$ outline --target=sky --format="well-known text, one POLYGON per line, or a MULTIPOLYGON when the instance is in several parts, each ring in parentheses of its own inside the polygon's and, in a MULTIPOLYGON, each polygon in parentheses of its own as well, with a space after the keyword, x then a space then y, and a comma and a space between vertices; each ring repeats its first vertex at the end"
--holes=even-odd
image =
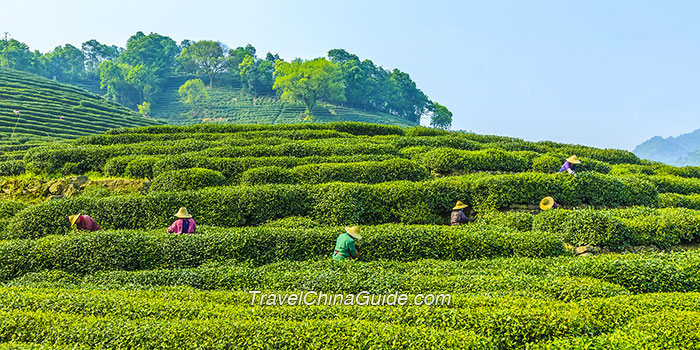
POLYGON ((250 1, 170 0, 166 1, 24 0, 0 0, 0 30, 42 52, 66 43, 77 46, 90 39, 124 47, 128 38, 137 31, 161 33, 176 40, 218 40, 232 47, 253 44, 261 57, 270 50, 285 59, 322 57, 329 49, 343 48, 388 69, 398 68, 408 73, 429 98, 446 106, 454 113, 453 129, 516 137, 534 141, 547 140, 603 147, 629 149, 653 136, 674 136, 700 128, 700 8, 700 2, 688 0, 665 1, 599 0, 585 1, 433 1, 334 0, 304 1, 262 0, 250 1))

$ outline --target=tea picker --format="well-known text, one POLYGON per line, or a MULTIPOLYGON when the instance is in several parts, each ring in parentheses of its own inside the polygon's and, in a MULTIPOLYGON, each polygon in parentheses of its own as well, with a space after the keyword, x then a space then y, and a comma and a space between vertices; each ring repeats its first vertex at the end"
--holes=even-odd
POLYGON ((196 229, 196 224, 191 215, 190 215, 185 207, 181 207, 178 211, 174 216, 178 219, 168 228, 167 232, 170 233, 182 234, 183 233, 194 233, 196 229))
POLYGON ((543 198, 540 203, 540 209, 544 211, 552 209, 556 209, 560 207, 559 206, 550 195, 547 197, 543 198))
POLYGON ((78 214, 76 215, 69 215, 69 220, 72 226, 76 226, 77 231, 86 231, 91 232, 100 230, 99 226, 94 219, 87 215, 78 214))
POLYGON ((464 224, 476 221, 468 217, 464 213, 464 209, 469 206, 458 200, 454 208, 453 206, 450 218, 450 223, 452 226, 464 224))
POLYGON ((356 248, 355 244, 355 240, 361 239, 360 231, 359 226, 354 226, 350 227, 345 227, 345 232, 339 235, 336 242, 335 249, 332 256, 333 260, 356 259, 359 255, 356 248))
POLYGON ((575 175, 576 173, 576 165, 581 163, 582 162, 578 159, 576 155, 572 155, 571 157, 567 158, 565 162, 562 166, 558 172, 561 172, 566 171, 570 174, 575 175))

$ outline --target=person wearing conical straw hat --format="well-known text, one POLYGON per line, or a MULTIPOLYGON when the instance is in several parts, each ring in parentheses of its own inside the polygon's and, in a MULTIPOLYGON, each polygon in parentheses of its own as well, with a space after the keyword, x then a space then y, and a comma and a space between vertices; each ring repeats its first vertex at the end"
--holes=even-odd
POLYGON ((469 206, 458 200, 456 204, 453 208, 450 217, 450 222, 451 226, 465 224, 476 220, 468 217, 464 213, 464 209, 469 206))
POLYGON ((336 242, 335 249, 332 256, 333 260, 357 259, 358 253, 355 244, 355 240, 358 240, 362 238, 359 226, 353 226, 351 227, 345 227, 345 232, 339 235, 336 242))
POLYGON ((572 155, 571 157, 567 158, 565 162, 562 166, 558 172, 561 172, 566 171, 570 174, 574 174, 575 175, 576 170, 576 166, 577 164, 581 164, 581 162, 576 155, 572 155))
POLYGON ((69 219, 71 226, 75 226, 78 231, 87 231, 89 232, 101 230, 101 229, 94 219, 87 215, 78 214, 76 215, 69 215, 69 219))
POLYGON ((172 233, 181 234, 186 233, 190 234, 195 232, 196 228, 196 224, 191 215, 190 215, 185 207, 181 207, 178 211, 174 216, 178 219, 168 228, 167 232, 172 233))
POLYGON ((544 211, 552 209, 557 209, 559 206, 550 195, 547 197, 543 198, 540 203, 540 209, 544 211))

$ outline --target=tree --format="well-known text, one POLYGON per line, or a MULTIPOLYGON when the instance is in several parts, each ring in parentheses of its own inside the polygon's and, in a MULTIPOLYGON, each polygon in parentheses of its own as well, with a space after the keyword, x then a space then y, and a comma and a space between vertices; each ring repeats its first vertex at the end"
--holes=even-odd
POLYGON ((431 115, 430 126, 436 128, 448 130, 451 128, 452 123, 452 119, 453 113, 444 106, 436 102, 433 102, 430 108, 431 110, 431 115))
POLYGON ((150 114, 150 109, 151 105, 149 102, 145 102, 145 100, 143 103, 137 106, 139 113, 145 117, 149 114, 150 114))
POLYGON ((114 45, 111 46, 99 43, 97 40, 93 39, 82 43, 81 47, 83 52, 85 69, 88 77, 95 78, 99 77, 99 64, 107 60, 116 60, 124 49, 118 47, 114 45))
POLYGON ((128 107, 136 109, 138 104, 144 101, 152 102, 159 89, 155 73, 149 68, 142 65, 132 66, 125 63, 116 63, 112 61, 105 61, 100 64, 100 70, 101 88, 107 89, 106 97, 128 107))
POLYGON ((49 78, 64 82, 77 80, 83 78, 85 74, 85 67, 84 63, 85 59, 83 52, 71 44, 67 44, 64 46, 58 46, 53 50, 41 56, 41 61, 43 65, 43 75, 49 78))
POLYGON ((345 100, 344 91, 345 87, 342 81, 342 77, 340 67, 336 64, 323 58, 319 58, 307 61, 296 60, 289 63, 282 61, 277 61, 275 65, 275 80, 273 88, 282 92, 281 99, 294 103, 297 102, 303 103, 306 107, 305 112, 306 116, 305 120, 312 120, 311 112, 313 108, 319 100, 325 100, 331 102, 345 100))
POLYGON ((206 74, 209 78, 209 87, 213 86, 214 77, 226 69, 226 59, 222 47, 218 42, 206 40, 202 40, 191 44, 183 49, 181 54, 176 58, 187 72, 199 75, 206 74))
POLYGON ((248 91, 255 95, 256 95, 256 88, 259 83, 258 62, 254 57, 250 55, 246 55, 242 62, 238 66, 239 73, 241 77, 242 81, 247 87, 248 91))
POLYGON ((204 84, 201 79, 192 79, 185 82, 178 90, 181 102, 191 106, 191 116, 198 116, 201 114, 203 105, 209 98, 208 93, 204 84))
POLYGON ((119 57, 120 63, 126 63, 132 66, 142 65, 152 71, 158 79, 162 79, 168 75, 174 67, 176 57, 180 52, 180 48, 174 40, 169 37, 154 33, 147 35, 141 32, 138 32, 128 39, 126 49, 119 57))
POLYGON ((8 40, 0 40, 0 67, 37 73, 39 63, 37 58, 41 55, 37 52, 31 52, 27 44, 21 42, 15 39, 8 40))

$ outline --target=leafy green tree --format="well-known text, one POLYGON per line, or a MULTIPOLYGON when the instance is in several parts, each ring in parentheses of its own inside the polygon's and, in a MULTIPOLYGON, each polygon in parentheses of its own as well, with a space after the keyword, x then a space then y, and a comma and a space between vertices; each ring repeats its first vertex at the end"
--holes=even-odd
POLYGON ((218 42, 207 40, 204 40, 195 42, 184 48, 177 59, 183 67, 186 72, 201 75, 207 75, 209 78, 209 87, 213 87, 213 82, 216 75, 224 71, 227 67, 227 61, 222 48, 218 42))
POLYGON ((120 63, 126 63, 132 66, 143 65, 155 74, 158 79, 166 77, 173 69, 176 61, 176 57, 180 52, 180 48, 174 40, 169 37, 154 33, 146 35, 142 32, 138 32, 128 39, 126 49, 119 57, 120 63))
POLYGON ((99 43, 96 39, 92 39, 82 43, 81 47, 83 52, 85 68, 88 78, 99 78, 99 64, 107 60, 116 60, 120 53, 125 50, 114 45, 111 46, 99 43))
POLYGON ((202 112, 203 105, 209 98, 209 96, 205 86, 201 79, 192 79, 185 82, 178 90, 181 102, 190 106, 191 106, 191 116, 199 116, 202 112))
POLYGON ((243 83, 247 85, 248 91, 255 95, 257 94, 256 89, 259 84, 258 63, 256 58, 248 54, 238 66, 238 70, 241 77, 243 83))
POLYGON ((34 73, 38 73, 40 69, 40 64, 38 59, 40 55, 37 51, 31 52, 27 44, 21 42, 15 39, 11 39, 6 41, 0 39, 0 67, 8 68, 12 69, 25 71, 34 73))
POLYGON ((151 106, 152 105, 148 102, 146 102, 144 101, 143 103, 137 106, 139 113, 145 117, 150 114, 151 106))
POLYGON ((128 107, 135 109, 140 102, 145 101, 151 102, 158 91, 158 85, 155 73, 147 67, 142 65, 132 66, 125 63, 118 63, 111 61, 104 61, 100 65, 101 88, 106 89, 107 91, 106 97, 128 107))
POLYGON ((256 53, 256 49, 250 44, 248 44, 244 47, 238 47, 235 49, 230 49, 228 53, 229 59, 229 66, 233 69, 231 70, 236 70, 241 63, 242 63, 246 56, 250 56, 255 57, 256 53))
POLYGON ((342 81, 342 76, 340 68, 337 64, 322 58, 306 61, 296 60, 291 62, 277 61, 275 67, 275 80, 273 88, 280 91, 282 99, 293 103, 298 102, 303 103, 306 107, 306 120, 312 120, 311 112, 318 100, 324 100, 330 102, 341 101, 345 101, 344 91, 345 87, 342 81))
POLYGON ((43 76, 60 81, 73 81, 81 79, 85 77, 85 67, 84 63, 85 59, 83 52, 71 44, 67 44, 64 46, 59 46, 50 52, 41 56, 41 60, 43 64, 43 76))
POLYGON ((444 106, 436 102, 433 102, 430 107, 431 113, 430 127, 448 130, 451 128, 452 122, 453 113, 444 106))

